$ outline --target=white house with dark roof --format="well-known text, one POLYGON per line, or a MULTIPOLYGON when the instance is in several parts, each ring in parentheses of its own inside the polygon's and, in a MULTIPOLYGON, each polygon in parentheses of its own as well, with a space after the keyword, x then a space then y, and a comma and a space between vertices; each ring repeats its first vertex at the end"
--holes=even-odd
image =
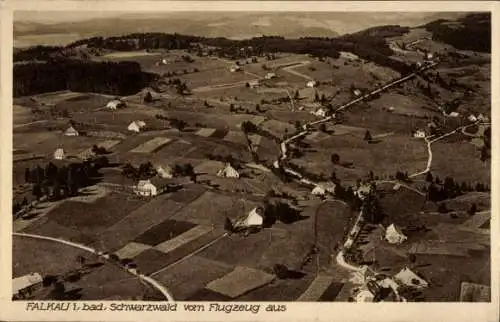
POLYGON ((79 132, 72 126, 70 126, 64 133, 65 136, 79 136, 79 132))
POLYGON ((63 160, 65 157, 65 153, 63 148, 57 148, 54 153, 53 155, 54 159, 59 160, 63 160))
POLYGON ((119 108, 124 108, 126 106, 124 102, 118 99, 114 99, 107 103, 106 107, 112 110, 115 110, 119 108))
POLYGON ((133 187, 134 192, 136 195, 143 196, 156 196, 158 192, 158 188, 149 180, 140 180, 137 185, 133 187))

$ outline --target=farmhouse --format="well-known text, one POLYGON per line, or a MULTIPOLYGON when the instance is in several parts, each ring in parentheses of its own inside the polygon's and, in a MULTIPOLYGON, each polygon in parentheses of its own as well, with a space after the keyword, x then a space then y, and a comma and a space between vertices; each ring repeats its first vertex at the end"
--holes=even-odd
POLYGON ((490 119, 482 114, 480 114, 477 116, 477 120, 483 122, 488 122, 489 120, 490 119))
POLYGON ((387 277, 377 281, 376 283, 379 287, 387 289, 391 289, 394 293, 394 294, 398 294, 397 288, 398 290, 399 286, 392 278, 387 277))
POLYGON ((70 126, 64 133, 65 136, 79 136, 79 134, 77 130, 72 126, 70 126))
POLYGON ((125 103, 123 101, 116 99, 107 103, 106 107, 112 110, 116 110, 118 108, 122 108, 126 107, 125 103))
POLYGON ((393 224, 392 224, 387 227, 385 235, 385 239, 391 244, 400 244, 404 242, 407 238, 401 231, 399 228, 398 228, 393 224))
POLYGON ((43 280, 42 276, 38 273, 32 273, 12 279, 12 296, 21 296, 26 293, 28 293, 33 290, 36 286, 41 284, 43 280))
POLYGON ((273 79, 277 77, 278 76, 274 73, 270 73, 272 72, 268 73, 263 77, 266 79, 273 79))
POLYGON ((172 169, 168 167, 165 167, 165 168, 160 165, 156 167, 156 170, 159 177, 163 179, 171 179, 173 178, 172 169))
POLYGON ((252 80, 248 82, 250 88, 255 88, 260 86, 260 81, 258 80, 252 80))
POLYGON ((371 189, 369 185, 362 185, 358 187, 357 186, 354 190, 353 188, 355 194, 359 199, 364 200, 366 197, 371 191, 371 189))
POLYGON ((230 163, 226 163, 226 164, 225 168, 218 171, 217 176, 228 178, 239 178, 239 174, 236 169, 233 168, 230 163))
POLYGON ((354 89, 353 91, 353 95, 357 97, 361 96, 362 94, 361 90, 357 89, 354 89))
POLYGON ((264 209, 261 207, 256 207, 250 211, 247 217, 243 220, 239 221, 235 223, 234 227, 238 229, 257 228, 261 228, 263 224, 264 213, 264 209))
POLYGON ((324 190, 326 189, 324 189, 318 185, 314 188, 313 189, 311 193, 313 195, 324 196, 326 191, 324 190))
POLYGON ((414 137, 417 138, 424 138, 426 137, 426 133, 425 131, 421 129, 417 129, 413 134, 414 137))
POLYGON ((394 277, 395 280, 405 285, 411 286, 419 288, 427 287, 428 283, 423 279, 416 274, 407 267, 405 267, 397 274, 394 277))
POLYGON ((428 52, 425 54, 425 58, 426 60, 430 60, 434 59, 434 55, 435 57, 434 53, 430 52, 428 52))
POLYGON ((367 289, 361 289, 359 292, 358 291, 354 297, 354 298, 356 302, 373 302, 374 298, 374 295, 367 289))
POLYGON ((241 67, 236 65, 235 65, 230 68, 230 72, 236 72, 241 71, 241 67))
POLYGON ((157 187, 153 184, 152 184, 150 180, 140 180, 137 185, 133 187, 133 189, 135 194, 141 196, 153 196, 157 195, 157 187))
POLYGON ((467 119, 472 122, 476 122, 477 121, 477 117, 475 115, 471 114, 472 115, 469 115, 467 119))
POLYGON ((63 160, 65 157, 65 153, 63 149, 64 148, 57 148, 54 153, 53 155, 54 159, 59 160, 63 160))
POLYGON ((306 87, 311 88, 313 88, 317 86, 317 81, 313 80, 311 80, 306 83, 306 87))
POLYGON ((320 108, 318 109, 317 110, 312 112, 313 115, 320 117, 325 117, 327 113, 326 109, 320 108))
POLYGON ((347 60, 355 60, 360 58, 356 55, 350 52, 346 52, 342 51, 340 53, 340 57, 347 60))
POLYGON ((452 112, 448 114, 445 116, 456 118, 457 116, 458 118, 460 114, 457 112, 452 112))
POLYGON ((143 121, 134 121, 130 123, 127 129, 130 131, 135 132, 140 132, 140 129, 144 127, 147 124, 143 121))

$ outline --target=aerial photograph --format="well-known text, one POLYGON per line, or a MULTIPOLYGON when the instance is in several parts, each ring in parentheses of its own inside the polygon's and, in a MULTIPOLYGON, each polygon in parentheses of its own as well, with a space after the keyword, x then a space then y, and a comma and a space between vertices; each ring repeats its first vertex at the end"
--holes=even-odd
POLYGON ((85 12, 15 11, 13 30, 12 300, 107 301, 338 302, 491 302, 490 223, 491 205, 491 12, 165 12, 89 11, 85 12))

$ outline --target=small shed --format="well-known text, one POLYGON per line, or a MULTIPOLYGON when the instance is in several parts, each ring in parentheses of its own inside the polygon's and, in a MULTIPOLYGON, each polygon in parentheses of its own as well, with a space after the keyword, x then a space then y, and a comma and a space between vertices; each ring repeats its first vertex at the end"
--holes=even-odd
POLYGON ((414 287, 419 288, 423 288, 428 286, 428 282, 423 279, 416 274, 407 267, 404 267, 399 273, 394 276, 394 279, 399 282, 405 285, 414 287))
POLYGON ((64 148, 57 148, 54 153, 53 155, 54 159, 59 160, 63 160, 65 157, 65 153, 63 149, 64 148))
POLYGON ((218 171, 217 176, 228 178, 239 178, 239 174, 237 170, 232 167, 230 163, 227 163, 224 169, 222 169, 218 171))
POLYGON ((273 79, 277 77, 278 76, 274 73, 270 73, 272 72, 268 73, 267 73, 264 78, 267 79, 273 79))
POLYGON ((70 126, 64 133, 65 136, 79 136, 79 132, 72 126, 70 126))
POLYGON ((387 227, 386 231, 385 238, 390 244, 400 244, 407 240, 407 237, 403 234, 401 230, 393 224, 392 224, 387 227))
POLYGON ((124 108, 126 106, 124 102, 118 99, 114 99, 116 100, 111 100, 111 101, 107 103, 106 107, 112 110, 115 110, 119 108, 124 108))
POLYGON ((324 188, 323 188, 318 185, 319 186, 314 187, 311 193, 312 195, 323 196, 324 196, 326 192, 324 188))
POLYGON ((317 86, 317 81, 313 80, 311 80, 306 83, 306 87, 311 88, 313 88, 317 86))
POLYGON ((413 134, 414 137, 417 138, 424 138, 426 137, 426 133, 425 131, 421 129, 417 129, 413 134))
POLYGON ((137 186, 134 187, 134 191, 137 195, 142 196, 156 196, 158 191, 157 187, 153 184, 152 184, 150 180, 140 180, 137 185, 137 186))

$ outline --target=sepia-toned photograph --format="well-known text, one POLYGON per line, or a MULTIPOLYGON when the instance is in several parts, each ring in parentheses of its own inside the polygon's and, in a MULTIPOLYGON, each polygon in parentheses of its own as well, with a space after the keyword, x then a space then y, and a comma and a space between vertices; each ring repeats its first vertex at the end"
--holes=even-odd
POLYGON ((491 302, 491 296, 491 85, 492 12, 445 12, 438 12, 265 12, 17 11, 13 12, 12 301, 143 301, 242 302, 275 302, 274 311, 282 311, 281 302, 491 302))

